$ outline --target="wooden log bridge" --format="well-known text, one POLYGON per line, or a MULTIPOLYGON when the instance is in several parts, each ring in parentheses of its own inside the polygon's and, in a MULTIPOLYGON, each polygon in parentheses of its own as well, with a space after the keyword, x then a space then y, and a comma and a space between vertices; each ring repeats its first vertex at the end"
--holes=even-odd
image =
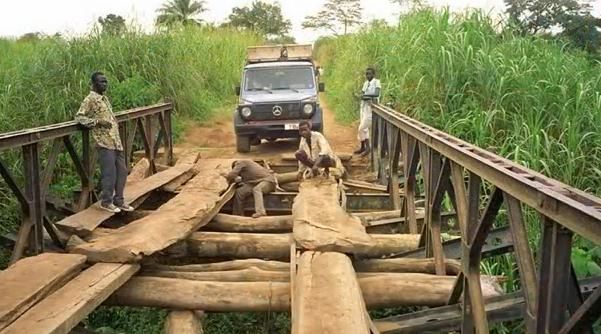
POLYGON ((231 199, 235 191, 221 175, 230 169, 231 159, 204 159, 195 152, 173 152, 169 103, 122 112, 117 116, 128 161, 135 156, 145 156, 134 165, 127 182, 126 201, 137 208, 136 212, 110 215, 95 207, 97 197, 93 188, 94 154, 87 131, 69 123, 0 135, 0 154, 17 148, 23 151, 25 184, 21 185, 0 158, 0 174, 23 208, 25 218, 16 238, 3 243, 14 246, 12 265, 0 272, 0 333, 77 333, 90 312, 99 306, 161 307, 170 310, 163 326, 166 333, 201 333, 205 312, 288 312, 291 333, 418 333, 442 331, 488 333, 492 323, 524 319, 521 333, 593 333, 592 325, 601 316, 601 276, 577 281, 571 261, 571 245, 575 234, 597 246, 601 245, 601 200, 441 132, 386 107, 375 105, 372 128, 373 146, 370 165, 378 184, 352 179, 368 165, 343 154, 349 179, 317 178, 296 182, 296 164, 287 157, 272 161, 258 160, 276 173, 286 192, 275 191, 265 197, 269 215, 258 219, 231 215, 231 199), (74 203, 53 197, 49 192, 63 146, 82 182, 74 203), (520 291, 504 291, 499 284, 506 277, 481 275, 482 258, 502 255, 513 252, 518 275, 520 291), (539 215, 543 236, 536 263, 528 241, 525 207, 539 215), (378 319, 370 317, 369 309, 420 307, 419 311, 378 319), (144 145, 144 154, 132 154, 136 139, 144 145), (48 152, 46 169, 40 171, 41 152, 48 152), (81 155, 71 137, 82 135, 81 155))

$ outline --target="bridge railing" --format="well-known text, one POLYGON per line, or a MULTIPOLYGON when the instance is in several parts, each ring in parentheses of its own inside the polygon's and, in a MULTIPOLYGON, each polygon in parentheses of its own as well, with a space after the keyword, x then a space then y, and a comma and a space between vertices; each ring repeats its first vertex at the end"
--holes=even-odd
POLYGON ((445 275, 444 256, 441 235, 441 210, 445 199, 452 205, 457 215, 462 247, 462 269, 449 300, 449 304, 462 302, 463 318, 463 333, 488 333, 489 329, 480 282, 480 265, 483 246, 495 221, 505 218, 511 232, 515 256, 525 303, 524 317, 527 333, 592 333, 591 327, 601 314, 601 287, 584 301, 571 262, 571 249, 574 233, 601 246, 601 199, 552 179, 435 129, 382 105, 375 105, 372 126, 373 149, 371 158, 373 167, 381 181, 390 184, 398 184, 399 165, 404 169, 404 198, 400 201, 398 187, 389 187, 391 198, 397 208, 402 209, 411 233, 421 233, 427 256, 435 259, 437 274, 445 275), (537 267, 528 241, 527 225, 524 216, 526 207, 535 210, 540 217, 542 231, 537 267), (425 198, 425 219, 420 231, 415 214, 415 199, 419 196, 425 198), (503 205, 505 215, 499 216, 503 205))
MULTIPOLYGON (((0 134, 0 174, 21 206, 23 216, 23 220, 18 232, 11 260, 14 261, 23 256, 26 249, 31 255, 41 253, 44 247, 43 232, 44 227, 52 239, 58 246, 62 246, 55 229, 47 214, 46 205, 57 205, 49 200, 49 190, 61 155, 68 155, 79 178, 81 190, 72 210, 79 211, 86 208, 97 200, 93 179, 96 163, 96 150, 89 130, 72 121, 51 125, 0 134), (14 164, 23 166, 23 182, 19 183, 2 156, 20 149, 22 163, 14 164), (41 156, 46 144, 47 157, 41 156)), ((155 160, 162 142, 164 147, 165 157, 168 164, 172 163, 173 153, 171 113, 173 108, 171 103, 162 103, 154 105, 125 111, 116 114, 126 158, 129 163, 133 153, 134 143, 138 137, 144 146, 145 155, 150 163, 150 173, 156 172, 155 160)))

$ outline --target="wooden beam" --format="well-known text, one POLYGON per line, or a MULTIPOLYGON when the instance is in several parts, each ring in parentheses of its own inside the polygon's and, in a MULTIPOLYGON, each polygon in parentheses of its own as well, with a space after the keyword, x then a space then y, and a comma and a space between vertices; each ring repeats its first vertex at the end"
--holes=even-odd
POLYGON ((366 307, 351 261, 345 254, 329 252, 324 253, 308 251, 303 253, 298 262, 298 269, 293 294, 295 314, 292 324, 292 334, 335 333, 345 334, 349 333, 370 334, 369 318, 365 317, 366 307))
POLYGON ((293 220, 291 215, 283 216, 268 216, 257 218, 246 217, 233 215, 222 214, 218 214, 208 225, 203 228, 203 230, 223 232, 292 232, 293 220))
POLYGON ((124 283, 139 269, 139 265, 106 264, 97 264, 86 270, 54 293, 31 308, 23 315, 2 331, 2 334, 66 334, 124 283))
MULTIPOLYGON (((280 282, 223 282, 201 281, 153 277, 134 277, 112 295, 108 303, 112 305, 204 310, 210 312, 247 312, 290 311, 290 283, 280 282)), ((407 306, 441 306, 445 304, 455 280, 455 276, 446 276, 423 274, 375 274, 371 277, 359 278, 358 280, 368 309, 407 306)), ((487 281, 482 283, 484 295, 488 298, 500 295, 500 287, 496 283, 487 281)))
MULTIPOLYGON (((187 255, 205 258, 213 258, 217 257, 228 258, 256 258, 277 260, 289 258, 289 246, 290 234, 229 233, 213 232, 195 232, 187 240, 187 255)), ((416 249, 421 235, 399 234, 390 235, 382 234, 371 234, 370 247, 346 245, 345 251, 361 257, 374 258, 416 249)))
POLYGON ((0 330, 5 327, 38 302, 59 288, 80 272, 86 260, 85 256, 70 254, 60 254, 44 253, 36 256, 22 259, 0 273, 0 318, 0 330))
MULTIPOLYGON (((56 223, 57 227, 65 232, 72 234, 76 234, 82 237, 90 235, 94 229, 114 214, 100 209, 95 205, 68 217, 56 223)), ((170 169, 160 173, 155 174, 139 182, 134 183, 125 188, 125 202, 130 205, 140 198, 171 181, 182 174, 189 170, 194 165, 181 165, 170 169)))
POLYGON ((290 264, 286 262, 272 261, 268 261, 257 259, 248 259, 244 260, 240 260, 226 261, 214 263, 185 265, 179 266, 159 265, 145 266, 145 268, 149 270, 154 270, 188 272, 226 271, 245 270, 243 269, 255 268, 268 271, 288 271, 290 264))
POLYGON ((207 160, 202 164, 202 168, 197 176, 186 184, 182 192, 148 216, 117 229, 112 233, 93 240, 89 243, 75 246, 70 252, 87 255, 90 262, 120 262, 125 263, 139 260, 145 255, 150 255, 186 238, 190 233, 207 224, 219 211, 224 204, 233 197, 234 190, 220 174, 228 171, 231 167, 230 160, 207 160))

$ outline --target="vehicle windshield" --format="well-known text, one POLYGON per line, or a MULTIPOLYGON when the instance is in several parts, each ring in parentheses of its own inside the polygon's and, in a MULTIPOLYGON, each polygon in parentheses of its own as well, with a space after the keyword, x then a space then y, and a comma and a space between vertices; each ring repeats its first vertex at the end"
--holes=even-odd
POLYGON ((314 79, 311 69, 307 67, 292 68, 263 68, 251 69, 246 71, 245 82, 244 86, 246 91, 260 91, 289 90, 312 89, 314 88, 314 79))

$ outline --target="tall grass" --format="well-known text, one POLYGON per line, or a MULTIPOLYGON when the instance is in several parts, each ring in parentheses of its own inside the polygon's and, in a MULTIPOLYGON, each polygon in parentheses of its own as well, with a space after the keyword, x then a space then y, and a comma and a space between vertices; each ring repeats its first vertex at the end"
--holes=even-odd
MULTIPOLYGON (((601 66, 584 53, 570 48, 556 40, 517 36, 508 31, 500 32, 489 18, 478 12, 469 12, 459 16, 451 16, 448 11, 423 10, 400 18, 399 24, 393 27, 378 25, 367 27, 355 35, 322 40, 316 44, 319 63, 324 66, 329 102, 340 120, 351 121, 358 117, 358 101, 352 96, 361 86, 366 66, 375 66, 382 82, 384 102, 393 104, 396 109, 437 128, 578 188, 601 195, 601 82, 601 66)), ((579 239, 572 259, 580 275, 600 274, 601 248, 579 239)), ((506 256, 483 263, 484 272, 508 276, 507 291, 519 288, 514 257, 506 256)), ((533 249, 537 246, 539 237, 537 216, 529 209, 525 212, 529 224, 533 249)), ((512 332, 506 328, 500 328, 497 332, 512 332)))

